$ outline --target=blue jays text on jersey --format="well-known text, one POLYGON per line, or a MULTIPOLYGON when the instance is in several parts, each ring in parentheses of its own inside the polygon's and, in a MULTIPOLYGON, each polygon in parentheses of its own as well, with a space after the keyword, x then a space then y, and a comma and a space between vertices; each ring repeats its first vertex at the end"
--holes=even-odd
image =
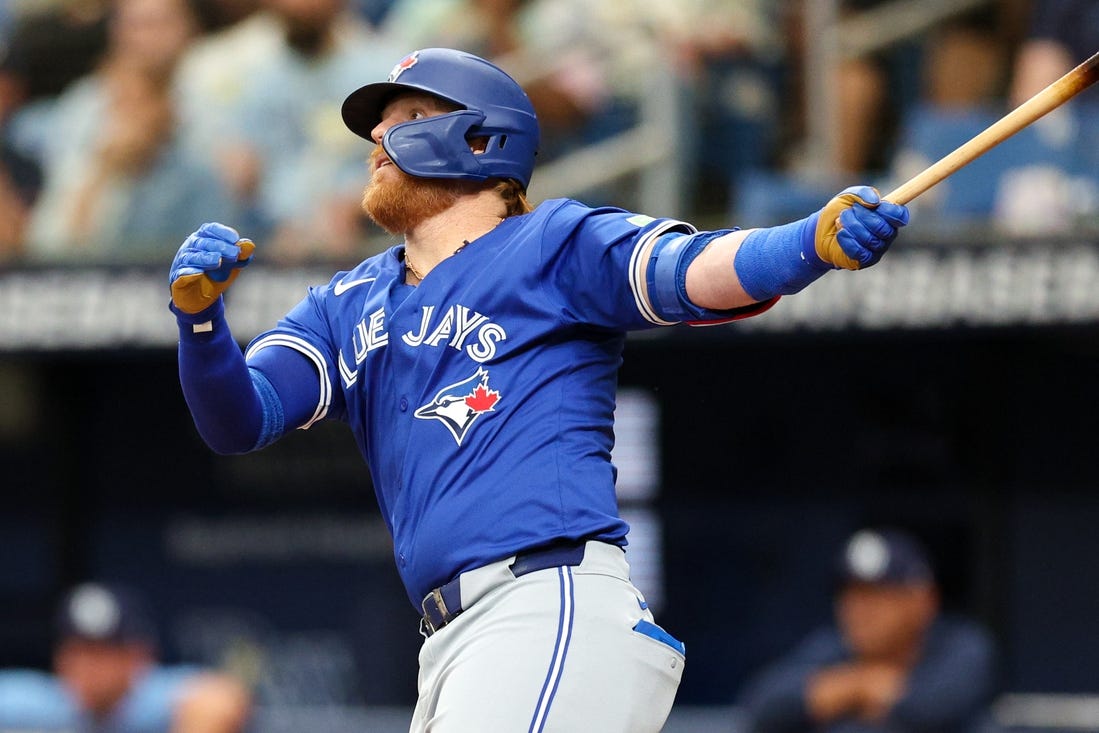
MULTIPOLYGON (((438 315, 434 305, 422 305, 422 317, 417 331, 408 331, 401 335, 401 341, 412 347, 424 345, 436 347, 444 342, 453 348, 466 351, 467 355, 481 364, 496 355, 496 343, 507 338, 506 331, 498 324, 491 322, 488 317, 460 304, 450 306, 438 315)), ((340 372, 346 387, 350 387, 356 380, 356 370, 363 362, 370 351, 388 344, 389 336, 385 322, 385 312, 382 307, 358 321, 352 339, 351 360, 340 349, 339 356, 340 372), (353 363, 354 369, 348 364, 353 363)), ((334 291, 339 288, 340 281, 334 291)))
MULTIPOLYGON (((371 472, 380 508, 393 536, 396 561, 412 603, 461 572, 558 539, 596 539, 624 545, 627 526, 618 516, 610 457, 617 372, 627 330, 671 324, 646 291, 647 254, 659 238, 673 232, 694 233, 684 222, 640 216, 618 209, 592 209, 572 200, 553 200, 524 216, 511 217, 434 268, 416 288, 404 284, 403 246, 395 246, 311 291, 274 329, 257 337, 247 349, 248 358, 273 345, 292 348, 312 361, 320 377, 319 403, 304 428, 323 418, 347 421, 371 472)), ((700 321, 730 320, 731 313, 706 311, 700 321)), ((771 303, 733 313, 751 316, 771 303)))

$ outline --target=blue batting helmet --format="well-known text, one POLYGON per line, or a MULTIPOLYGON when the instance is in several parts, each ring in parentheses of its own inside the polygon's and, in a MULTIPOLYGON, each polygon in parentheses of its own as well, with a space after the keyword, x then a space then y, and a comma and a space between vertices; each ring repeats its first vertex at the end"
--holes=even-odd
POLYGON ((529 184, 539 140, 539 127, 531 101, 516 81, 500 68, 477 56, 452 49, 428 48, 411 53, 396 65, 386 81, 366 85, 351 93, 343 103, 342 114, 346 126, 360 136, 371 140, 371 131, 380 121, 383 108, 398 93, 412 91, 426 92, 459 106, 457 111, 395 125, 386 132, 381 143, 387 155, 404 172, 418 177, 481 180, 493 178, 514 179, 525 187, 529 184), (475 136, 489 139, 485 151, 474 155, 467 141, 475 136))

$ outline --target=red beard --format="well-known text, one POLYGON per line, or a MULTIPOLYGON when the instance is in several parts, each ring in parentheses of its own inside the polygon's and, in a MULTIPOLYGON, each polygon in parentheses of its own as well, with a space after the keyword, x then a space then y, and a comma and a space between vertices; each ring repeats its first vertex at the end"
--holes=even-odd
MULTIPOLYGON (((391 234, 405 234, 413 230, 424 221, 452 207, 464 193, 477 187, 471 182, 413 177, 403 172, 394 164, 390 168, 396 180, 379 181, 374 175, 363 191, 362 209, 376 224, 391 234)), ((379 158, 386 157, 380 145, 371 155, 372 164, 379 158)), ((386 174, 388 178, 393 179, 392 174, 386 174)), ((376 164, 371 167, 376 172, 376 164)))

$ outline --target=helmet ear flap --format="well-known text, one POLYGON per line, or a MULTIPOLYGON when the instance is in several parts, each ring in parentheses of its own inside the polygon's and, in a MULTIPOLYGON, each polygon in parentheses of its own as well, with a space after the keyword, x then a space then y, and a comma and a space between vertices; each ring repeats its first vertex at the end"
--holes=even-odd
POLYGON ((459 110, 454 112, 401 123, 388 128, 382 140, 382 147, 397 167, 409 175, 421 177, 475 180, 485 180, 491 176, 483 172, 481 163, 471 149, 467 136, 472 129, 484 121, 484 114, 474 110, 459 110))

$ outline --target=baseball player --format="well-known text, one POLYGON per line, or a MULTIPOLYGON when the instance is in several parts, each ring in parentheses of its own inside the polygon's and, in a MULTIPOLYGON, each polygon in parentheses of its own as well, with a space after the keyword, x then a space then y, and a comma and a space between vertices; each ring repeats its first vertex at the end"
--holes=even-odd
POLYGON ((242 354, 226 322, 222 295, 253 257, 254 245, 226 225, 207 223, 183 243, 170 269, 171 308, 180 323, 179 376, 197 428, 212 449, 226 454, 258 450, 291 431, 331 418, 347 422, 370 469, 381 511, 392 534, 395 560, 425 637, 420 656, 419 697, 410 730, 443 733, 470 731, 659 731, 666 720, 684 668, 684 645, 656 623, 642 595, 631 583, 624 551, 628 526, 617 516, 611 448, 616 376, 627 330, 684 323, 719 323, 758 314, 834 268, 861 269, 879 260, 909 215, 867 187, 848 189, 807 219, 770 229, 701 231, 684 222, 554 199, 532 209, 525 199, 540 135, 535 112, 522 88, 501 69, 473 55, 449 49, 423 49, 401 59, 386 81, 365 85, 345 99, 342 116, 351 130, 375 143, 363 210, 403 242, 316 287, 270 331, 259 335, 242 354))

